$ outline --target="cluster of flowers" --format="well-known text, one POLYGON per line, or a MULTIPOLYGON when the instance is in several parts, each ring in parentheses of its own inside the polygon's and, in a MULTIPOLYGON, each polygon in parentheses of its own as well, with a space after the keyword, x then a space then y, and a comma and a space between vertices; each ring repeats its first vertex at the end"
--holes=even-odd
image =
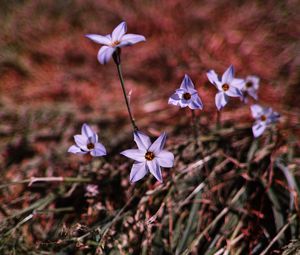
MULTIPOLYGON (((218 92, 215 97, 215 103, 219 112, 228 102, 230 97, 239 97, 244 103, 248 103, 249 96, 258 101, 258 96, 257 96, 259 85, 259 78, 256 76, 248 76, 244 79, 234 77, 234 67, 231 65, 223 74, 220 79, 215 71, 211 70, 207 72, 208 80, 217 88, 218 92)), ((181 84, 180 88, 176 90, 174 94, 169 99, 169 104, 170 104, 182 107, 188 107, 193 110, 198 109, 203 109, 203 104, 193 83, 189 76, 186 74, 181 84)), ((257 104, 255 104, 250 106, 252 115, 255 120, 255 122, 252 128, 254 137, 259 137, 270 124, 277 122, 280 115, 269 107, 263 107, 257 104)))
MULTIPOLYGON (((132 167, 130 175, 130 181, 135 182, 143 178, 149 171, 160 183, 162 180, 161 167, 170 168, 174 165, 174 154, 163 149, 166 141, 166 133, 162 133, 152 144, 150 137, 140 131, 136 130, 133 132, 135 142, 138 148, 125 150, 121 154, 136 161, 132 167)), ((219 90, 215 97, 215 102, 216 106, 219 111, 228 103, 230 97, 239 97, 243 102, 247 103, 249 96, 256 100, 258 99, 259 78, 255 76, 248 76, 244 79, 234 78, 234 69, 231 65, 224 73, 220 79, 214 70, 210 70, 207 74, 208 80, 219 90)), ((105 36, 93 34, 85 35, 94 42, 105 45, 100 48, 97 56, 100 63, 105 65, 122 47, 135 44, 139 42, 145 41, 145 37, 137 34, 126 34, 127 27, 124 21, 115 28, 111 34, 105 36)), ((80 135, 74 135, 75 144, 68 149, 68 152, 78 154, 85 154, 89 153, 94 157, 106 155, 106 148, 99 142, 97 134, 87 124, 83 124, 80 135)), ((203 110, 203 104, 193 83, 189 76, 185 75, 180 87, 169 99, 169 104, 184 107, 188 107, 193 110, 199 109, 203 110)), ((268 126, 278 120, 279 114, 268 107, 263 107, 257 104, 251 105, 251 111, 255 121, 252 129, 255 137, 260 136, 268 126)))

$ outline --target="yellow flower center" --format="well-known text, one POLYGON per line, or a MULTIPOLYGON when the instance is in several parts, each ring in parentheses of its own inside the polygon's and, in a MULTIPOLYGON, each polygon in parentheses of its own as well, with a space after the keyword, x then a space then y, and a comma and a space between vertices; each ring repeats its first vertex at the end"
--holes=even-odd
POLYGON ((264 115, 263 115, 260 117, 261 121, 266 121, 267 117, 264 115))
POLYGON ((87 148, 90 150, 94 149, 95 147, 93 143, 89 143, 88 145, 87 143, 87 148))
POLYGON ((225 83, 225 84, 222 85, 223 92, 224 91, 230 90, 229 89, 229 85, 225 83))
POLYGON ((150 161, 154 159, 155 156, 153 152, 149 151, 147 151, 145 155, 145 159, 150 161))
POLYGON ((187 100, 191 99, 191 94, 187 92, 188 93, 184 93, 183 96, 184 99, 187 100))
POLYGON ((111 45, 112 46, 114 47, 119 45, 121 42, 117 40, 117 41, 112 42, 111 45))

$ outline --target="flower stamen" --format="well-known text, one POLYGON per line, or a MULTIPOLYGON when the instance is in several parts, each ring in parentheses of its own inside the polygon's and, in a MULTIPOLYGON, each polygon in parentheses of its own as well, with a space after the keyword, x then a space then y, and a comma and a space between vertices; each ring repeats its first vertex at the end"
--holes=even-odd
POLYGON ((94 149, 95 147, 93 143, 89 143, 88 145, 87 143, 87 148, 90 150, 94 149))
POLYGON ((149 151, 147 151, 145 155, 145 159, 149 161, 153 160, 155 156, 153 152, 149 151))
POLYGON ((187 92, 183 94, 183 98, 186 100, 190 100, 191 98, 191 94, 187 92))
POLYGON ((224 91, 228 91, 229 89, 229 85, 226 83, 222 85, 223 92, 224 91))
POLYGON ((263 115, 260 117, 261 121, 266 121, 267 117, 264 115, 263 115))
POLYGON ((112 42, 111 45, 113 47, 114 47, 118 46, 121 42, 117 40, 117 41, 112 42))

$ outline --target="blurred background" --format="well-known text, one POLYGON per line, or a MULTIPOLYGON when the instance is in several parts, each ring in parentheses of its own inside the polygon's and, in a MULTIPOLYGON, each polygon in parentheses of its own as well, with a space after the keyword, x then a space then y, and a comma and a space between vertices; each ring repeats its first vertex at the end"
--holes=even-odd
MULTIPOLYGON (((208 126, 213 124, 216 112, 214 97, 216 90, 207 80, 205 72, 212 68, 221 75, 230 64, 234 65, 237 77, 243 78, 248 75, 260 76, 259 104, 271 106, 283 116, 281 124, 283 135, 296 137, 299 132, 300 109, 299 105, 300 87, 300 5, 298 0, 276 1, 207 0, 197 1, 169 0, 165 1, 67 0, 60 1, 48 0, 0 0, 0 168, 3 181, 24 179, 34 176, 72 176, 83 171, 98 171, 103 178, 110 175, 115 186, 128 187, 129 164, 117 169, 112 165, 113 159, 97 162, 87 170, 83 165, 90 160, 69 155, 66 151, 73 142, 73 135, 79 133, 82 123, 86 122, 99 132, 101 141, 106 145, 111 154, 117 154, 123 149, 133 146, 130 126, 115 66, 112 60, 106 65, 99 65, 96 56, 100 46, 85 38, 85 33, 108 34, 122 21, 126 21, 129 33, 143 34, 146 38, 146 42, 122 49, 122 65, 127 91, 131 93, 130 102, 139 127, 154 136, 165 130, 172 133, 175 128, 185 129, 190 113, 167 104, 168 98, 180 84, 185 73, 190 75, 204 103, 204 111, 198 112, 201 124, 208 126)), ((40 189, 36 195, 20 186, 14 186, 0 196, 0 203, 5 204, 24 194, 23 199, 12 206, 1 208, 0 220, 13 209, 22 208, 43 195, 40 189)), ((244 105, 238 100, 232 100, 224 112, 223 119, 235 123, 252 123, 249 105, 244 105)), ((119 200, 109 183, 106 187, 106 196, 111 198, 110 204, 102 203, 113 211, 125 202, 119 200)), ((174 146, 185 139, 170 135, 168 146, 174 146)), ((84 211, 81 207, 78 199, 78 214, 84 211)))

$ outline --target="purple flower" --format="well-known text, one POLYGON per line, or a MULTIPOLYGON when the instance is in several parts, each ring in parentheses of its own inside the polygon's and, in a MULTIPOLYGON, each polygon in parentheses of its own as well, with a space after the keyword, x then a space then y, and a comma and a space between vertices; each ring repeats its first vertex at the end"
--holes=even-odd
POLYGON ((259 77, 252 75, 250 75, 245 78, 244 83, 237 84, 237 88, 238 88, 242 91, 243 95, 242 99, 246 104, 248 101, 248 95, 252 97, 253 99, 258 100, 258 96, 257 95, 259 87, 259 83, 260 81, 259 77))
POLYGON ((257 119, 256 120, 252 128, 253 133, 254 137, 259 137, 270 124, 277 122, 280 116, 278 113, 273 111, 272 108, 268 107, 263 107, 257 104, 251 106, 251 110, 253 118, 257 119))
POLYGON ((211 71, 207 72, 207 76, 209 80, 219 91, 216 95, 215 98, 215 102, 218 109, 219 110, 220 110, 228 103, 229 99, 229 97, 242 97, 243 95, 241 91, 238 87, 240 84, 244 83, 244 79, 238 79, 234 78, 234 69, 232 65, 224 72, 224 73, 221 80, 219 80, 218 76, 214 70, 209 70, 211 71))
POLYGON ((146 40, 144 36, 135 34, 125 34, 127 30, 127 27, 126 22, 122 22, 113 30, 112 34, 106 35, 89 34, 85 36, 98 44, 102 44, 105 45, 101 47, 99 51, 97 56, 98 60, 101 64, 105 64, 111 59, 112 55, 118 47, 119 48, 135 44, 146 40))
POLYGON ((82 127, 81 131, 81 135, 75 135, 74 138, 76 145, 72 145, 68 150, 68 152, 76 154, 84 154, 89 153, 94 157, 107 155, 106 154, 106 150, 104 146, 100 143, 98 141, 98 136, 87 124, 83 124, 82 127))
POLYGON ((174 105, 179 106, 182 108, 187 107, 187 106, 191 109, 203 109, 203 104, 198 94, 197 90, 195 90, 193 82, 187 74, 186 73, 179 89, 176 90, 174 94, 170 97, 168 103, 174 105))
POLYGON ((133 165, 131 170, 130 177, 130 182, 135 182, 141 179, 149 172, 160 182, 162 182, 161 167, 171 168, 174 163, 174 154, 168 151, 163 150, 166 140, 166 133, 162 133, 152 144, 149 137, 143 133, 139 131, 134 131, 134 139, 139 149, 131 149, 121 152, 121 154, 136 161, 133 165))
POLYGON ((86 187, 86 191, 85 196, 88 197, 93 197, 97 196, 99 192, 98 187, 97 185, 92 184, 88 184, 86 187))

